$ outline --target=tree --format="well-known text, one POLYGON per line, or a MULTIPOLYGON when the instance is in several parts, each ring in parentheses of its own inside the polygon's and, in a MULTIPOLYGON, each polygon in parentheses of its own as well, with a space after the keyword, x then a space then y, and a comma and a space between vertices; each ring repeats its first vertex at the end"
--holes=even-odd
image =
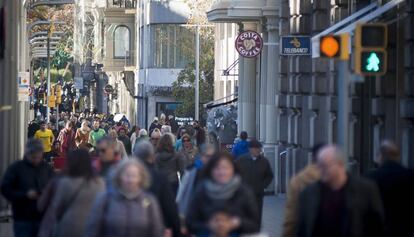
MULTIPOLYGON (((195 110, 195 50, 194 37, 189 37, 185 39, 184 45, 189 46, 184 49, 184 54, 188 60, 188 64, 186 66, 179 74, 177 80, 173 83, 172 92, 176 100, 182 103, 177 109, 176 115, 182 117, 193 117, 195 110)), ((199 80, 200 90, 200 120, 205 121, 206 116, 204 116, 206 113, 204 109, 203 104, 213 100, 214 90, 213 92, 214 78, 214 31, 213 27, 200 27, 200 82, 199 80)), ((212 1, 210 0, 202 1, 192 0, 188 0, 187 3, 190 7, 191 11, 191 16, 188 21, 188 30, 192 33, 191 36, 195 36, 195 29, 194 24, 207 25, 207 18, 205 12, 211 7, 212 1)))
MULTIPOLYGON (((51 67, 56 69, 55 72, 62 72, 62 75, 58 75, 65 77, 70 65, 72 61, 73 39, 73 35, 74 27, 73 20, 74 6, 69 4, 70 5, 55 6, 51 7, 47 6, 39 6, 35 8, 28 10, 27 15, 27 23, 29 24, 38 21, 44 21, 48 20, 53 21, 63 21, 65 24, 58 24, 54 25, 55 31, 60 31, 65 33, 60 37, 62 38, 60 42, 54 55, 52 55, 51 67), (66 70, 59 70, 64 68, 66 70)), ((36 59, 33 64, 33 68, 35 72, 41 72, 45 71, 47 66, 46 59, 36 59)), ((47 31, 50 29, 50 25, 39 25, 32 28, 30 34, 43 31, 47 31)), ((34 78, 40 78, 40 74, 36 74, 34 78)))

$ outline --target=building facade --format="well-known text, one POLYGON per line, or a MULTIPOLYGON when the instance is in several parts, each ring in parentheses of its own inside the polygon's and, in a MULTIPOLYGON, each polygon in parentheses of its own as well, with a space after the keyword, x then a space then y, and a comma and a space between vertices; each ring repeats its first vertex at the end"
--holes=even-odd
POLYGON ((75 60, 78 66, 76 71, 77 75, 83 78, 88 92, 84 94, 89 100, 89 109, 104 113, 119 114, 125 114, 128 119, 135 124, 136 112, 136 106, 134 80, 135 62, 135 40, 136 32, 135 28, 136 6, 136 0, 130 0, 123 1, 113 0, 96 0, 92 1, 80 0, 76 5, 75 24, 75 60), (109 86, 113 89, 108 93, 103 89, 109 86))
MULTIPOLYGON (((213 22, 238 24, 240 31, 253 30, 261 33, 265 43, 261 55, 252 59, 239 57, 238 94, 238 119, 239 131, 246 130, 251 137, 256 137, 265 144, 264 151, 271 162, 276 174, 275 183, 271 190, 280 193, 285 193, 289 178, 310 162, 312 146, 322 142, 330 143, 338 141, 338 65, 333 61, 307 56, 280 56, 280 36, 314 36, 352 15, 369 7, 374 7, 365 14, 368 20, 388 23, 388 53, 389 57, 387 75, 374 78, 365 78, 364 82, 350 83, 348 101, 349 105, 348 124, 349 139, 347 148, 349 156, 349 167, 355 172, 364 173, 373 167, 373 160, 381 140, 387 138, 395 140, 401 148, 403 164, 414 168, 413 131, 413 58, 413 34, 412 23, 413 1, 356 1, 348 0, 338 1, 322 0, 318 1, 304 0, 258 0, 252 1, 222 0, 217 2, 208 13, 209 20, 213 22)), ((227 53, 234 53, 234 39, 227 44, 227 53)), ((220 63, 223 52, 215 53, 220 63)))
POLYGON ((195 37, 190 32, 186 26, 190 12, 188 5, 182 0, 159 1, 151 0, 141 0, 138 4, 138 15, 136 24, 137 34, 137 59, 138 65, 136 73, 136 87, 138 94, 138 124, 142 127, 148 128, 154 117, 159 116, 163 113, 166 115, 174 114, 175 110, 179 103, 172 96, 172 83, 176 80, 179 73, 185 66, 188 62, 184 52, 190 48, 192 51, 194 46, 186 44, 189 38, 195 37))
MULTIPOLYGON (((4 137, 0 141, 0 177, 3 177, 6 168, 14 161, 23 158, 24 146, 26 141, 27 127, 29 116, 29 106, 28 102, 18 102, 18 81, 17 83, 18 72, 25 72, 29 70, 29 57, 28 42, 26 28, 26 10, 24 1, 17 0, 15 1, 0 1, 0 19, 1 23, 0 34, 0 79, 0 87, 2 90, 0 97, 0 128, 4 137)), ((6 207, 6 202, 0 197, 0 218, 11 213, 5 213, 6 207)), ((2 232, 0 229, 0 236, 2 232)))

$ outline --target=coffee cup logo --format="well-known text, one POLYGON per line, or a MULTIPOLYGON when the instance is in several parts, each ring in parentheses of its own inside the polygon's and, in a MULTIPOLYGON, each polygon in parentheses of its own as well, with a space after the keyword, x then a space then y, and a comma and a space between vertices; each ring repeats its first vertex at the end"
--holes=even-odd
POLYGON ((240 55, 244 57, 251 58, 258 56, 261 52, 263 45, 263 40, 261 36, 257 32, 253 31, 245 31, 240 34, 236 39, 235 44, 236 49, 240 55))

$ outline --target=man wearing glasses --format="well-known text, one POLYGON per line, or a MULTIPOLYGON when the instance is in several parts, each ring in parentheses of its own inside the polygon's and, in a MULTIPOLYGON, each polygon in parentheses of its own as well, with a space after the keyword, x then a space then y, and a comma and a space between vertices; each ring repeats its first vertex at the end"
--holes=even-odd
POLYGON ((161 133, 159 129, 158 128, 154 129, 154 130, 151 135, 151 142, 155 149, 157 147, 158 141, 159 141, 161 137, 161 133))
POLYGON ((121 159, 120 152, 116 149, 117 145, 117 141, 111 137, 107 136, 106 136, 98 140, 96 149, 98 156, 97 165, 97 169, 99 173, 102 177, 106 177, 109 172, 113 166, 115 166, 120 159, 121 159))

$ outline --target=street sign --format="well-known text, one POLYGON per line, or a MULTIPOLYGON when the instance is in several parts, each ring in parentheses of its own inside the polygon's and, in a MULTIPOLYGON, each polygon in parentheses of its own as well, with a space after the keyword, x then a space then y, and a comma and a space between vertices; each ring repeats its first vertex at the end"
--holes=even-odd
POLYGON ((31 93, 30 82, 30 73, 28 72, 19 72, 18 75, 18 101, 27 102, 29 101, 30 93, 31 93))
POLYGON ((258 33, 254 31, 245 31, 238 35, 236 39, 235 44, 236 49, 241 56, 244 57, 249 58, 253 58, 257 56, 261 53, 263 46, 263 40, 259 33, 258 33))
POLYGON ((311 55, 311 37, 309 36, 282 36, 281 39, 281 47, 280 54, 283 55, 296 56, 311 55))
POLYGON ((74 80, 74 88, 78 90, 84 89, 83 88, 83 78, 81 77, 75 77, 74 80))
POLYGON ((113 93, 114 89, 112 85, 108 84, 104 87, 104 92, 108 94, 109 94, 113 93))

